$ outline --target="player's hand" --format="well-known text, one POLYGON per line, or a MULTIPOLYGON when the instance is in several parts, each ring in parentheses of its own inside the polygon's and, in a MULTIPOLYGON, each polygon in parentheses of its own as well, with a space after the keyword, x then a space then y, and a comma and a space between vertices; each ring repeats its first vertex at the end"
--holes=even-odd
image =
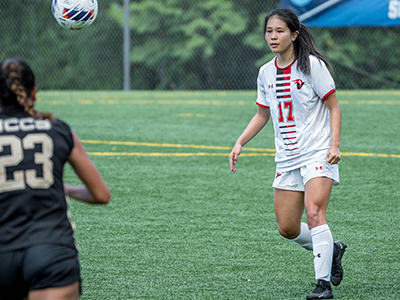
POLYGON ((327 162, 331 164, 336 164, 340 161, 341 157, 340 153, 339 148, 331 145, 331 146, 327 153, 327 162))
POLYGON ((236 171, 236 165, 237 161, 242 149, 242 146, 238 144, 235 144, 235 145, 231 152, 229 156, 230 164, 230 168, 233 173, 237 172, 236 171))

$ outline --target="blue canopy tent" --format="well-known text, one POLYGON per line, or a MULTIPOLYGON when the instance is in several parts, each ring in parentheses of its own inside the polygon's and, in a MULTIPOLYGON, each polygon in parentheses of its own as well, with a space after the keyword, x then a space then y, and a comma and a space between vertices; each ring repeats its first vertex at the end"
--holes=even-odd
POLYGON ((281 6, 290 8, 298 14, 300 21, 309 27, 337 27, 360 26, 400 26, 400 0, 281 0, 281 6))

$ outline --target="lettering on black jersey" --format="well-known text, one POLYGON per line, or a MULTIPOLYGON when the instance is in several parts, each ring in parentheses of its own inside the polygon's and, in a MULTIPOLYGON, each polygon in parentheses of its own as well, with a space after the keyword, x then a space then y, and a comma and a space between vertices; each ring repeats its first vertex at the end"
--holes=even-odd
POLYGON ((0 119, 0 133, 3 132, 11 132, 9 133, 20 131, 32 131, 36 129, 39 130, 50 130, 52 126, 50 121, 48 120, 36 120, 31 117, 27 117, 29 118, 14 118, 0 119))

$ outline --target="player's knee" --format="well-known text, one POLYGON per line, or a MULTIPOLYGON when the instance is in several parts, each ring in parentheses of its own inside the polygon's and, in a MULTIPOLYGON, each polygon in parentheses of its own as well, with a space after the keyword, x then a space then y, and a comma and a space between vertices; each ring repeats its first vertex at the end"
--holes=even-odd
POLYGON ((295 228, 287 226, 278 226, 278 230, 280 234, 284 237, 288 239, 294 239, 299 236, 300 232, 299 228, 295 228))
POLYGON ((306 212, 307 223, 310 229, 315 228, 313 227, 319 226, 325 219, 325 217, 321 216, 320 211, 321 210, 315 209, 311 209, 306 212), (323 218, 324 220, 322 220, 323 218))

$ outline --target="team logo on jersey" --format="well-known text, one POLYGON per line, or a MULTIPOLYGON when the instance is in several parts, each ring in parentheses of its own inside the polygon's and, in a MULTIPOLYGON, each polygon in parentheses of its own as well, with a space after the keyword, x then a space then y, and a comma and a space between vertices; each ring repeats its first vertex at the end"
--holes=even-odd
POLYGON ((301 79, 297 79, 292 81, 296 84, 297 89, 299 90, 303 87, 304 83, 301 79))

